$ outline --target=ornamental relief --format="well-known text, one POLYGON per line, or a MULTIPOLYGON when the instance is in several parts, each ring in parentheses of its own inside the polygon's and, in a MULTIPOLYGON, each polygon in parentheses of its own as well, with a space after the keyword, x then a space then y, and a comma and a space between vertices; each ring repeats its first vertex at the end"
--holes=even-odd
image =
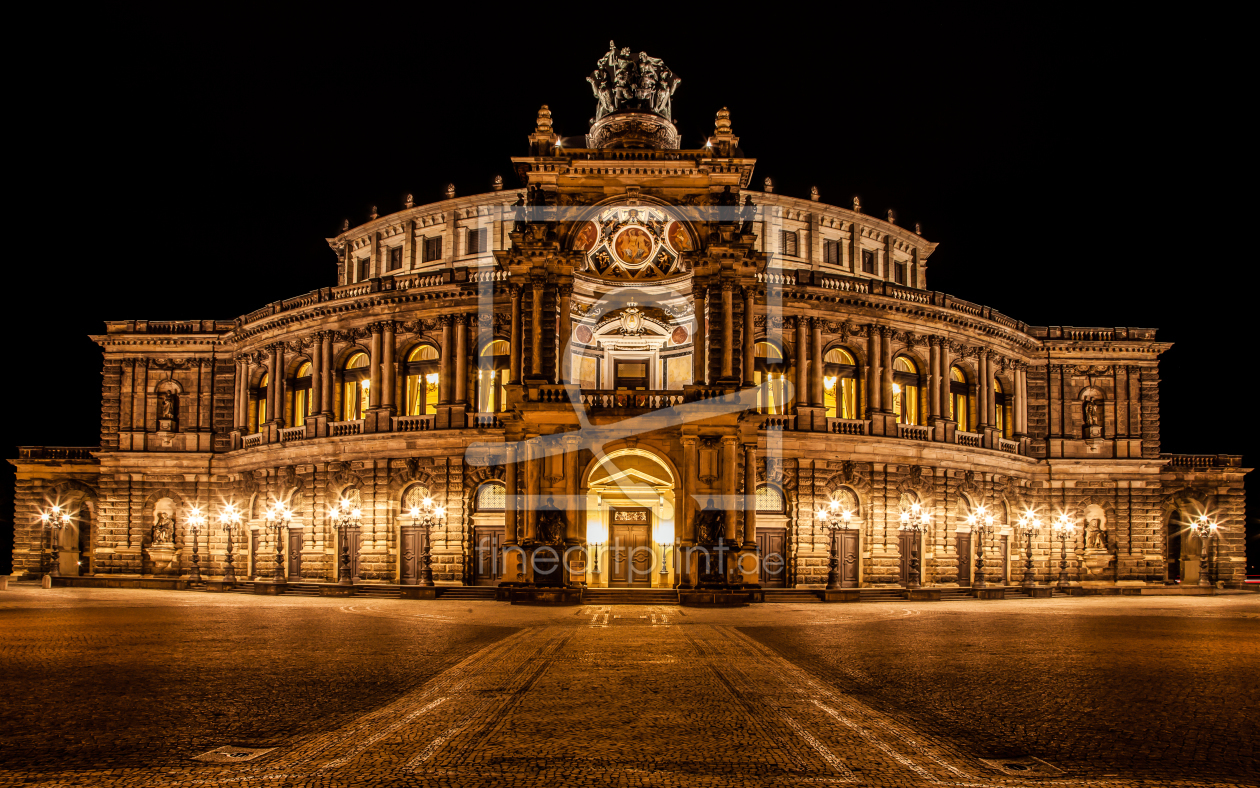
POLYGON ((640 280, 658 278, 682 271, 681 255, 694 249, 691 239, 685 227, 656 207, 643 205, 629 206, 624 205, 609 208, 599 213, 593 221, 586 222, 575 234, 574 249, 585 253, 583 271, 603 277, 640 280))

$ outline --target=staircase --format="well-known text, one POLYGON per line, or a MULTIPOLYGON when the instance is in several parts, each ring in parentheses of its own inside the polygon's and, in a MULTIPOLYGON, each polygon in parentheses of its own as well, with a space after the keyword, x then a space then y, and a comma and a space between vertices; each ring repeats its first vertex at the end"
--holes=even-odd
POLYGON ((583 604, 594 605, 632 604, 649 605, 678 605, 678 592, 672 589, 599 588, 594 589, 584 589, 582 598, 583 604))
POLYGON ((904 601, 904 590, 899 588, 862 588, 859 592, 859 601, 864 602, 899 602, 904 601))
POLYGON ((320 596, 319 586, 313 583, 289 583, 284 592, 286 596, 301 596, 316 597, 320 596))
POLYGON ((399 586, 394 585, 372 584, 363 584, 354 586, 353 596, 358 597, 393 599, 400 599, 400 594, 399 586))
POLYGON ((494 601, 496 597, 496 588, 491 586, 454 586, 452 587, 438 587, 436 591, 436 598, 445 601, 494 601))
POLYGON ((821 603, 821 597, 818 591, 809 589, 768 589, 764 591, 766 603, 821 603))
POLYGON ((966 587, 947 587, 941 589, 941 601, 961 601, 973 599, 971 589, 966 587))

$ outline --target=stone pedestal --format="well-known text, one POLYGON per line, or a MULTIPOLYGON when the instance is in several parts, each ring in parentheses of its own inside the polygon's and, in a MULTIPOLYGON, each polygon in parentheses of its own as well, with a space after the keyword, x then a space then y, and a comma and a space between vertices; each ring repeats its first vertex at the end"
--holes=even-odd
POLYGON ((984 600, 998 600, 1005 599, 1005 588, 1001 587, 986 587, 974 589, 974 594, 977 599, 984 600))
POLYGON ((1104 550, 1096 549, 1086 550, 1083 565, 1085 576, 1084 581, 1110 581, 1113 576, 1112 565, 1113 559, 1110 553, 1104 550))
POLYGON ((178 554, 173 543, 156 543, 151 545, 144 550, 153 574, 162 576, 179 574, 179 567, 177 559, 178 554))
POLYGON ((236 584, 220 580, 211 580, 206 582, 206 590, 212 592, 223 592, 230 591, 236 584))
POLYGON ((746 591, 696 590, 694 591, 679 591, 679 606, 694 607, 744 607, 756 600, 754 592, 746 591))
POLYGON ((509 602, 514 605, 554 606, 574 606, 582 604, 582 589, 556 588, 514 588, 509 591, 509 602))
POLYGON ((0 591, 4 591, 8 590, 9 576, 0 576, 0 591))
POLYGON ((1033 598, 1052 598, 1053 587, 1032 587, 1028 588, 1029 595, 1033 598))

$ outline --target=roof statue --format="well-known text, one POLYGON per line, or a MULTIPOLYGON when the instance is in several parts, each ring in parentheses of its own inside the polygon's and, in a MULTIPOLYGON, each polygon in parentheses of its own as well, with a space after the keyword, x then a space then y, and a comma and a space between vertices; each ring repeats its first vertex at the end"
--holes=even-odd
POLYGON ((610 114, 621 111, 651 112, 671 120, 671 98, 681 80, 660 59, 652 57, 643 52, 631 53, 628 47, 617 49, 614 42, 610 40, 610 49, 597 63, 596 68, 588 78, 597 101, 596 122, 610 114))

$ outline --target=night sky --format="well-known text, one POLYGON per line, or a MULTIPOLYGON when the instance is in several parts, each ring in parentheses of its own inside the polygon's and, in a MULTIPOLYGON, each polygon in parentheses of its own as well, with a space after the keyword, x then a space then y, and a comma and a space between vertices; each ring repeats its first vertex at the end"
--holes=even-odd
MULTIPOLYGON (((1087 19, 1065 9, 1040 16, 910 14, 868 19, 838 5, 823 13, 783 4, 740 15, 729 5, 695 18, 618 7, 617 17, 576 22, 573 8, 470 6, 463 22, 432 12, 416 18, 361 6, 348 18, 181 18, 111 14, 59 33, 10 79, 9 129, 21 136, 6 160, 11 201, 8 271, 21 285, 7 290, 10 338, 21 357, 3 387, 7 405, 0 443, 12 458, 18 445, 95 445, 99 434, 100 352, 88 338, 107 319, 231 319, 272 301, 335 283, 335 257, 325 242, 346 218, 361 224, 374 204, 393 213, 409 191, 419 203, 438 201, 448 181, 463 195, 487 191, 495 173, 517 187, 508 157, 523 154, 540 104, 549 104, 559 135, 583 135, 596 106, 585 78, 610 41, 662 58, 682 80, 673 104, 684 147, 698 147, 725 105, 746 155, 757 158, 753 186, 772 176, 778 193, 803 197, 817 184, 824 202, 845 206, 858 194, 867 213, 881 218, 888 207, 941 245, 928 262, 928 285, 1036 325, 1159 327, 1158 339, 1176 344, 1161 360, 1162 446, 1168 452, 1245 454, 1248 468, 1258 462, 1250 367, 1238 351, 1252 338, 1250 277, 1232 230, 1249 219, 1228 189, 1248 148, 1228 44, 1190 58, 1173 48, 1200 41, 1195 20, 1087 19)), ((6 464, 0 500, 0 574, 7 571, 12 511, 12 467, 6 464)), ((1260 499, 1260 480, 1248 480, 1253 523, 1260 499)), ((1250 563, 1260 559, 1253 533, 1250 563)))

